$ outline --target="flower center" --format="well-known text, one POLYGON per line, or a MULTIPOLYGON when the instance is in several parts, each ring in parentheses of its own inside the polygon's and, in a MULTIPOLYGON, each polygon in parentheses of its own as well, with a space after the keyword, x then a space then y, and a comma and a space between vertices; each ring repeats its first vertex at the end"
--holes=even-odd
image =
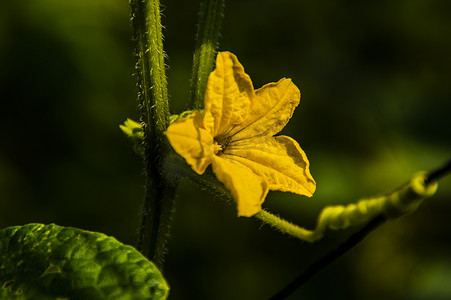
POLYGON ((215 149, 214 150, 214 154, 216 154, 219 152, 224 152, 227 148, 229 145, 231 141, 231 137, 230 136, 226 136, 222 135, 224 136, 219 136, 214 138, 214 145, 215 149))
POLYGON ((215 156, 218 152, 222 151, 221 152, 224 150, 222 145, 217 142, 215 138, 214 143, 214 152, 215 156))

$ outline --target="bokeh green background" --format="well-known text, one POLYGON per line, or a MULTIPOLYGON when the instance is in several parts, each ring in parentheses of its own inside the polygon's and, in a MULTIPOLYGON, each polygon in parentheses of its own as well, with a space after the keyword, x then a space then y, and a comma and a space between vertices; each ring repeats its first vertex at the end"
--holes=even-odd
MULTIPOLYGON (((310 159, 312 173, 317 182, 317 191, 313 199, 280 192, 270 192, 264 206, 301 225, 313 228, 318 213, 325 205, 351 202, 361 197, 388 191, 406 181, 414 171, 435 169, 451 157, 450 99, 451 57, 451 2, 443 0, 353 1, 227 1, 220 48, 237 54, 256 87, 288 76, 301 88, 301 102, 288 126, 281 132, 297 139, 310 159)), ((126 0, 17 0, 0 2, 0 146, 0 228, 32 222, 53 223, 107 233, 125 243, 134 244, 143 196, 142 164, 117 126, 128 117, 138 118, 128 5, 126 0)), ((314 245, 298 242, 260 225, 255 219, 237 218, 235 208, 194 187, 190 182, 183 182, 179 189, 165 273, 171 287, 171 299, 265 299, 285 285, 313 261, 325 253, 351 232, 330 233, 325 240, 314 245)), ((385 224, 358 246, 295 293, 290 299, 451 299, 451 181, 449 177, 442 180, 437 195, 412 215, 385 224)), ((163 1, 169 87, 172 113, 181 112, 187 99, 198 8, 198 1, 163 1)))

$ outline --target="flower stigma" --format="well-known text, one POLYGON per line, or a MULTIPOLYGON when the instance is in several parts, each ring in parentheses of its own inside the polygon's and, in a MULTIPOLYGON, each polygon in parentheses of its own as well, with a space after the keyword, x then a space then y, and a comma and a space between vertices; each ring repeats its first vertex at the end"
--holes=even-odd
POLYGON ((218 152, 221 152, 225 150, 225 146, 223 149, 223 146, 217 142, 215 138, 214 143, 214 152, 215 156, 218 152))

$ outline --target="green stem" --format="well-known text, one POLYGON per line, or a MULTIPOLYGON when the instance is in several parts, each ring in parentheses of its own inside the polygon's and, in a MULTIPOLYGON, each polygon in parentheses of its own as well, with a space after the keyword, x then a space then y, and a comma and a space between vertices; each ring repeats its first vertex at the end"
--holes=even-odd
MULTIPOLYGON (((365 238, 368 234, 381 225, 390 217, 396 217, 400 216, 391 209, 387 211, 381 211, 377 214, 361 229, 352 235, 335 249, 311 265, 301 274, 286 286, 269 299, 274 300, 283 300, 290 296, 293 292, 304 284, 320 271, 346 253, 365 238)), ((432 196, 435 192, 437 188, 437 180, 451 173, 451 160, 448 163, 428 173, 417 173, 408 184, 383 197, 387 199, 393 203, 402 204, 399 209, 405 213, 402 205, 408 206, 422 198, 426 198, 432 196)), ((290 228, 291 224, 287 225, 285 220, 278 220, 277 217, 262 211, 256 215, 259 218, 266 223, 277 228, 283 232, 294 235, 284 228, 290 228)), ((298 232, 296 228, 295 232, 298 232)))
POLYGON ((264 223, 267 224, 283 233, 302 240, 306 240, 312 242, 315 240, 314 237, 315 236, 314 232, 303 228, 272 214, 267 211, 262 209, 254 216, 259 219, 264 223))
POLYGON ((284 233, 305 241, 314 242, 322 238, 328 228, 335 230, 345 229, 351 226, 357 226, 368 222, 378 215, 382 215, 388 218, 396 218, 411 213, 417 209, 424 199, 431 197, 437 190, 437 182, 434 181, 426 183, 428 176, 425 172, 417 172, 409 182, 398 188, 390 193, 376 197, 363 199, 355 203, 351 203, 345 206, 340 205, 336 206, 328 206, 323 209, 319 215, 317 225, 314 230, 308 230, 293 224, 278 217, 266 211, 262 210, 255 215, 260 220, 284 233))
POLYGON ((221 23, 223 16, 224 6, 225 0, 203 0, 201 4, 194 57, 193 60, 193 68, 190 89, 191 93, 187 109, 202 109, 203 105, 203 100, 209 74, 212 72, 214 65, 215 57, 217 49, 221 23))
POLYGON ((135 48, 138 95, 141 113, 141 118, 144 134, 143 146, 145 155, 146 193, 142 222, 138 238, 138 249, 147 257, 161 267, 174 203, 174 193, 178 182, 177 178, 167 179, 164 174, 163 163, 171 148, 164 133, 169 124, 169 114, 167 84, 166 80, 159 0, 130 0, 131 18, 134 34, 135 48))

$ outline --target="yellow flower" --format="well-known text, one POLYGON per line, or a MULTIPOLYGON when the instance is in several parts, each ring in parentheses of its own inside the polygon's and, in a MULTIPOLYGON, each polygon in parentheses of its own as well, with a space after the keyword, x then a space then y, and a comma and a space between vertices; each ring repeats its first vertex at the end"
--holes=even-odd
POLYGON ((310 197, 315 192, 316 184, 310 173, 308 158, 295 140, 287 136, 274 136, 287 124, 300 100, 300 92, 290 79, 283 78, 276 83, 270 83, 255 91, 249 77, 235 55, 229 52, 219 52, 216 61, 216 69, 210 74, 205 94, 203 115, 197 111, 171 124, 166 134, 174 150, 183 157, 196 173, 202 174, 211 163, 214 173, 231 193, 236 202, 239 216, 252 216, 261 210, 261 205, 269 190, 287 191, 310 197))

